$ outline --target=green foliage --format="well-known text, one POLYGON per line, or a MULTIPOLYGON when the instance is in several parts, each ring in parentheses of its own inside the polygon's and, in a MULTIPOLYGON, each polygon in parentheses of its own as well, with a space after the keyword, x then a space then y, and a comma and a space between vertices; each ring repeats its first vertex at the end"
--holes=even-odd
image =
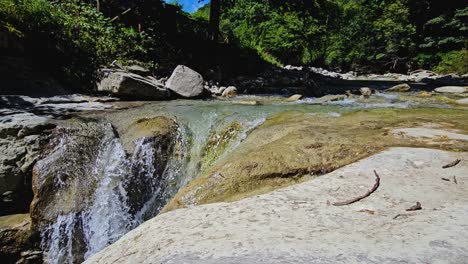
POLYGON ((208 3, 201 7, 195 12, 190 16, 193 18, 199 20, 205 21, 209 21, 210 13, 210 4, 208 3))
POLYGON ((132 29, 113 23, 94 8, 84 3, 72 0, 68 1, 52 2, 44 0, 0 0, 0 16, 4 20, 1 25, 22 36, 22 40, 29 48, 39 51, 35 54, 30 54, 33 60, 53 67, 49 70, 67 83, 84 88, 88 88, 92 85, 97 68, 101 65, 106 64, 115 59, 130 57, 139 53, 145 52, 141 44, 144 36, 132 29))
POLYGON ((457 51, 453 51, 440 55, 441 59, 439 63, 435 68, 436 71, 442 73, 450 73, 467 74, 468 72, 468 50, 461 50, 457 51))

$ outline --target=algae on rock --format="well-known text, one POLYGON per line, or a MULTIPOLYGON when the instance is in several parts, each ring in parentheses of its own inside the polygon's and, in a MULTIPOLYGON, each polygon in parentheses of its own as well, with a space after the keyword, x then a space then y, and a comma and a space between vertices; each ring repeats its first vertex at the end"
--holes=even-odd
MULTIPOLYGON (((434 145, 421 140, 405 138, 395 138, 390 132, 391 128, 416 126, 426 123, 438 123, 445 127, 454 128, 468 132, 468 112, 461 110, 451 109, 415 108, 413 109, 373 109, 352 111, 334 119, 325 114, 314 114, 299 112, 288 112, 277 114, 253 131, 234 151, 205 171, 192 182, 183 188, 179 192, 163 211, 168 211, 189 205, 238 200, 246 197, 263 193, 299 182, 336 169, 392 146, 414 146, 421 147, 434 145)), ((439 143, 436 147, 443 149, 458 150, 468 150, 468 142, 458 141, 456 145, 451 141, 439 143)))

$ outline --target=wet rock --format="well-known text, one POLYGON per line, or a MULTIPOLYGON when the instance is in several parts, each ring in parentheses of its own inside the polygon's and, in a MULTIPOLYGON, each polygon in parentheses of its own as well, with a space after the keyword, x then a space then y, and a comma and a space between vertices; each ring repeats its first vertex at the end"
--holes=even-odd
POLYGON ((240 101, 234 101, 233 104, 242 105, 250 105, 252 106, 261 105, 261 102, 260 101, 252 100, 244 100, 240 101))
POLYGON ((468 93, 468 87, 456 86, 443 86, 445 87, 440 87, 435 89, 436 92, 441 93, 451 93, 455 94, 462 93, 468 93))
POLYGON ((161 116, 157 117, 151 118, 146 118, 138 120, 132 123, 127 127, 123 128, 121 132, 119 133, 124 147, 127 153, 133 153, 135 145, 135 141, 142 138, 155 138, 168 139, 173 136, 176 132, 178 125, 173 119, 161 116))
POLYGON ((460 99, 456 101, 457 104, 466 105, 468 105, 468 98, 462 98, 464 99, 460 99))
POLYGON ((146 220, 156 215, 165 203, 164 196, 172 179, 163 175, 170 160, 173 156, 177 139, 177 133, 178 125, 172 118, 162 117, 147 118, 138 120, 122 131, 121 138, 124 145, 124 149, 129 153, 129 163, 130 169, 129 174, 124 185, 127 193, 127 202, 130 207, 130 212, 132 215, 141 214, 142 219, 146 220), (145 205, 149 200, 152 205, 145 205), (148 208, 141 213, 144 206, 148 208))
POLYGON ((293 102, 299 100, 304 96, 300 94, 296 94, 294 95, 293 95, 286 99, 286 101, 291 102, 293 102))
POLYGON ((362 96, 367 97, 369 97, 372 93, 372 89, 367 87, 363 87, 359 89, 360 92, 362 96))
POLYGON ((31 232, 31 220, 28 214, 16 214, 14 215, 9 215, 0 217, 0 258, 3 263, 42 263, 42 251, 37 251, 39 239, 31 232), (32 258, 32 255, 40 256, 40 258, 32 258), (24 262, 27 260, 32 262, 24 262), (29 253, 34 252, 34 255, 29 253), (35 259, 36 262, 31 261, 35 259))
POLYGON ((408 92, 412 89, 411 88, 408 84, 404 83, 406 84, 401 84, 397 85, 385 90, 387 92, 408 92))
POLYGON ((178 65, 174 70, 172 74, 166 83, 166 87, 170 90, 181 96, 185 98, 195 98, 204 96, 203 78, 200 74, 193 70, 183 65, 178 65))
POLYGON ((35 165, 33 169, 32 186, 34 197, 31 206, 31 215, 34 230, 42 230, 45 226, 54 222, 58 216, 68 214, 72 212, 78 213, 86 209, 92 204, 94 192, 99 182, 104 176, 100 167, 100 159, 103 155, 107 155, 113 151, 114 141, 116 137, 113 127, 107 123, 98 124, 98 123, 89 122, 75 124, 70 127, 59 127, 52 131, 51 140, 45 148, 41 158, 35 165))
POLYGON ((118 70, 106 69, 102 69, 101 72, 102 78, 101 78, 97 88, 99 92, 105 92, 117 97, 127 99, 152 100, 165 100, 170 98, 170 94, 163 84, 153 79, 143 77, 139 75, 118 70))
POLYGON ((235 97, 237 94, 237 88, 233 86, 230 86, 228 87, 222 91, 222 97, 235 97))
POLYGON ((329 102, 338 101, 345 99, 347 97, 344 95, 327 95, 316 99, 311 103, 314 104, 320 104, 329 102))

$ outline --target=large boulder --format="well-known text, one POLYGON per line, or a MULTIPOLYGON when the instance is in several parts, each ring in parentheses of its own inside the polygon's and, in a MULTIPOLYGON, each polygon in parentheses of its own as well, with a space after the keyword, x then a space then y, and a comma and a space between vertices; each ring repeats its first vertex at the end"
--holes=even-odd
POLYGON ((186 66, 182 65, 178 65, 174 70, 172 74, 166 83, 166 87, 170 90, 181 96, 185 98, 195 98, 202 97, 205 93, 203 77, 200 74, 186 66))
POLYGON ((445 86, 437 88, 434 90, 439 93, 451 93, 455 94, 464 93, 468 93, 468 87, 458 86, 445 86))
POLYGON ((98 91, 109 93, 117 97, 127 99, 150 100, 164 100, 170 98, 170 94, 163 84, 151 78, 146 78, 136 74, 114 69, 103 69, 101 72, 102 77, 98 85, 98 91))
POLYGON ((90 122, 88 123, 80 123, 71 127, 60 127, 53 130, 50 141, 42 155, 42 159, 37 162, 33 169, 32 188, 34 193, 34 197, 31 207, 31 214, 33 226, 36 230, 41 230, 46 226, 56 221, 59 216, 71 213, 80 213, 92 205, 95 190, 100 180, 104 177, 100 163, 101 156, 110 154, 113 150, 113 142, 116 137, 113 127, 107 123, 102 124, 90 122))

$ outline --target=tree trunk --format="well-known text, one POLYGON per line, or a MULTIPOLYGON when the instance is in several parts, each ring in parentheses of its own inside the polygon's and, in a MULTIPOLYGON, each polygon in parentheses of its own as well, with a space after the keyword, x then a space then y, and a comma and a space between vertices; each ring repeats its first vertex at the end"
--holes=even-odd
POLYGON ((218 42, 219 36, 220 13, 220 9, 221 5, 220 0, 212 0, 210 4, 210 18, 209 27, 212 41, 216 43, 218 42))

